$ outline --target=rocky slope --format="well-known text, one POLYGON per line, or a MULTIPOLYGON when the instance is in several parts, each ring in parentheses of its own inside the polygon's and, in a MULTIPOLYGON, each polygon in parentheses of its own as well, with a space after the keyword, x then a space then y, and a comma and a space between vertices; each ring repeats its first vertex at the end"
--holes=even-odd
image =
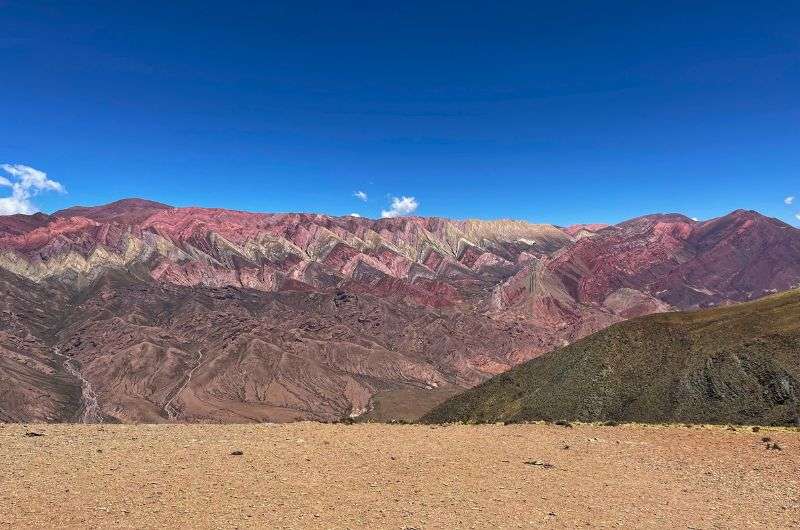
POLYGON ((423 421, 511 422, 560 419, 594 421, 680 422, 770 424, 800 424, 800 291, 796 290, 745 303, 721 308, 652 315, 617 324, 573 344, 523 364, 444 403, 425 416, 423 421))
POLYGON ((107 421, 231 421, 329 419, 380 411, 384 418, 411 417, 458 390, 472 386, 519 363, 625 319, 650 313, 731 303, 790 288, 800 282, 800 231, 754 212, 737 212, 702 224, 677 215, 646 216, 614 226, 590 225, 568 229, 511 221, 465 221, 412 217, 376 220, 308 214, 263 214, 200 208, 177 208, 136 198, 98 207, 77 207, 46 215, 0 217, 0 310, 0 419, 60 421, 102 418, 107 421))

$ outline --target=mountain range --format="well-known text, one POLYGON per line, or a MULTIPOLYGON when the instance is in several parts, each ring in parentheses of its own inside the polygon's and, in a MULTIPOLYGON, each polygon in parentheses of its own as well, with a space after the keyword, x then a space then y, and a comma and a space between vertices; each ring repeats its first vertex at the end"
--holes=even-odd
POLYGON ((447 401, 426 415, 423 422, 518 422, 545 420, 714 423, 800 425, 800 290, 792 290, 751 302, 690 312, 674 312, 645 316, 614 325, 568 346, 527 362, 447 401))
POLYGON ((413 419, 452 395, 529 360, 621 321, 653 313, 716 307, 750 300, 800 285, 800 230, 752 211, 740 210, 702 223, 677 214, 648 215, 610 226, 594 224, 565 227, 508 220, 486 221, 404 217, 377 220, 309 214, 265 214, 206 208, 178 208, 138 198, 101 206, 68 208, 54 214, 0 216, 0 421, 113 421, 118 422, 335 420, 348 417, 413 419))

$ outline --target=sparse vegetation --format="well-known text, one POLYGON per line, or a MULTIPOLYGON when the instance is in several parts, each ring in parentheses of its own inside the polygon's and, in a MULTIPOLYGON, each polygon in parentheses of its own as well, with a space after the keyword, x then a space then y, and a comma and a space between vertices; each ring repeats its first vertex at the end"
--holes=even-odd
POLYGON ((562 421, 607 422, 628 421, 654 423, 705 423, 737 425, 794 425, 800 408, 800 292, 796 289, 752 302, 700 311, 667 313, 638 318, 612 326, 573 344, 523 364, 447 401, 423 417, 423 422, 520 422, 557 418, 562 421))

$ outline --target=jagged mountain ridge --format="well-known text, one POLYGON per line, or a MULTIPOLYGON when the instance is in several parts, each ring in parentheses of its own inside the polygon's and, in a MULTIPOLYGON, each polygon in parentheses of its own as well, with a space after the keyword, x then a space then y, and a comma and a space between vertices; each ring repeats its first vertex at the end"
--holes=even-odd
POLYGON ((363 414, 380 401, 387 415, 400 398, 430 404, 529 359, 622 320, 649 313, 731 303, 790 288, 800 280, 800 230, 752 212, 737 211, 716 220, 699 223, 678 215, 650 215, 612 226, 590 225, 567 229, 514 221, 463 221, 415 217, 376 220, 308 214, 263 214, 204 208, 177 208, 136 198, 98 207, 74 207, 51 215, 0 217, 0 264, 5 298, 0 323, 0 346, 7 382, 0 386, 0 414, 9 419, 60 421, 81 419, 81 383, 64 368, 66 358, 94 388, 103 416, 110 421, 164 421, 169 419, 231 421, 326 419, 363 414))
POLYGON ((26 232, 20 228, 21 220, 0 225, 0 267, 33 280, 56 279, 83 280, 109 269, 124 269, 143 264, 154 279, 180 285, 237 286, 272 291, 299 289, 321 290, 349 281, 357 287, 366 284, 370 289, 407 295, 422 303, 451 304, 473 290, 490 286, 499 278, 507 277, 519 263, 546 255, 570 243, 570 238, 555 227, 511 221, 453 221, 437 218, 370 219, 306 214, 257 214, 217 209, 169 208, 159 204, 133 200, 96 208, 70 208, 32 224, 26 232))

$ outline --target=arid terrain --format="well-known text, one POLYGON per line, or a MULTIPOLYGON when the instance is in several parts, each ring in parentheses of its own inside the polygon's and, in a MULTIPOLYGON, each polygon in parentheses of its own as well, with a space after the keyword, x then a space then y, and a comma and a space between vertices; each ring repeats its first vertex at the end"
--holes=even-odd
POLYGON ((464 221, 430 217, 372 219, 311 214, 265 214, 207 208, 178 208, 133 198, 97 207, 74 207, 51 214, 0 216, 0 422, 283 422, 299 420, 329 421, 358 416, 376 420, 415 419, 446 399, 532 358, 576 341, 617 322, 652 313, 713 307, 751 300, 800 285, 800 229, 744 209, 700 223, 680 214, 651 214, 611 226, 584 225, 567 228, 519 221, 464 221))
POLYGON ((560 419, 594 422, 690 423, 784 425, 800 426, 800 290, 792 290, 745 303, 696 311, 655 314, 619 323, 570 345, 525 363, 445 402, 421 419, 434 423, 502 423, 560 419))
POLYGON ((363 424, 347 425, 302 422, 282 425, 37 425, 0 424, 0 527, 151 527, 396 528, 643 527, 706 528, 755 527, 786 528, 800 525, 800 431, 792 429, 737 427, 734 431, 724 427, 555 425, 476 425, 426 426, 363 424))

